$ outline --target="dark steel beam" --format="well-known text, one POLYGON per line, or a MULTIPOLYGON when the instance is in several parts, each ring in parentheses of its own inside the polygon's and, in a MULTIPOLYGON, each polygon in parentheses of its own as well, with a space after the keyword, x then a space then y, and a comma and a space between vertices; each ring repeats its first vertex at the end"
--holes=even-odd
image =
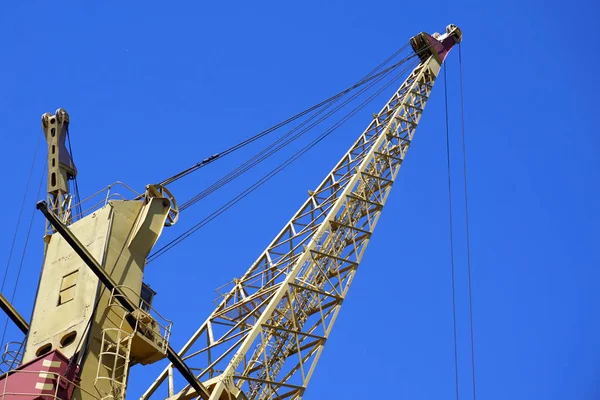
POLYGON ((0 307, 24 334, 27 335, 29 330, 29 324, 25 320, 16 310, 12 304, 0 293, 0 307))
MULTIPOLYGON (((130 301, 128 297, 121 292, 117 285, 110 276, 66 226, 48 209, 48 204, 44 201, 40 201, 35 205, 39 209, 54 228, 65 240, 106 287, 119 295, 114 297, 120 301, 121 305, 130 313, 134 312, 138 307, 130 301)), ((169 345, 167 351, 167 356, 169 360, 173 365, 204 400, 208 400, 210 394, 206 388, 196 377, 173 348, 169 345)))

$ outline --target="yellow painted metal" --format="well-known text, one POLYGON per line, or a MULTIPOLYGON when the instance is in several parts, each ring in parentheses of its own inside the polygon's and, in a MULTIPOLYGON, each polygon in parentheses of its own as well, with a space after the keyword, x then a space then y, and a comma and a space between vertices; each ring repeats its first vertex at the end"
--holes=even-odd
POLYGON ((0 307, 11 319, 24 334, 27 334, 29 330, 29 325, 26 321, 18 312, 15 308, 4 295, 0 292, 0 307))
MULTIPOLYGON (((85 399, 89 392, 101 398, 112 392, 115 399, 124 396, 124 389, 114 392, 114 383, 107 379, 97 381, 96 376, 114 376, 115 357, 106 356, 100 357, 101 353, 109 354, 111 344, 120 342, 111 332, 122 332, 128 343, 121 355, 126 355, 127 360, 124 365, 155 362, 165 357, 167 344, 164 338, 157 337, 155 327, 156 323, 149 314, 141 310, 141 292, 145 259, 161 233, 171 209, 170 199, 148 196, 138 200, 112 200, 97 210, 72 223, 69 228, 118 285, 127 288, 126 296, 140 308, 130 319, 126 310, 111 305, 112 293, 106 289, 65 240, 57 233, 50 235, 47 240, 46 254, 23 362, 27 362, 41 354, 56 349, 81 363, 81 383, 75 397, 85 399), (76 338, 65 345, 63 338, 74 333, 76 338)), ((128 368, 117 379, 125 385, 127 379, 128 368)))

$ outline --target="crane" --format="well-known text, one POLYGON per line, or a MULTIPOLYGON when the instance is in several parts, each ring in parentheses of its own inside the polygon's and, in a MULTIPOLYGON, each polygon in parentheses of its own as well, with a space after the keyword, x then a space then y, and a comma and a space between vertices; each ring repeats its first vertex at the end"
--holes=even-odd
MULTIPOLYGON (((411 142, 443 61, 452 47, 462 39, 462 32, 454 25, 449 25, 444 35, 419 34, 411 39, 411 45, 421 61, 356 141, 275 238, 241 278, 236 280, 222 301, 183 347, 179 355, 202 371, 200 377, 211 390, 210 400, 225 399, 243 399, 301 398, 310 379, 342 305, 411 142), (202 343, 202 349, 190 351, 195 343, 202 343)), ((141 398, 147 400, 170 374, 168 366, 141 398)), ((193 389, 187 387, 176 393, 174 397, 184 399, 198 396, 193 389)))
POLYGON ((441 67, 449 51, 462 40, 462 31, 451 23, 443 34, 420 33, 409 40, 419 63, 350 148, 246 272, 232 282, 216 308, 178 353, 170 346, 171 322, 153 308, 153 290, 142 280, 147 259, 164 228, 175 224, 179 216, 178 204, 166 184, 149 184, 141 194, 119 182, 89 197, 94 206, 85 209, 75 201, 68 184, 78 173, 64 142, 70 119, 66 111, 60 108, 54 115, 44 114, 42 124, 48 145, 48 199, 36 204, 47 220, 44 261, 32 317, 29 324, 2 295, 0 305, 25 334, 27 339, 0 380, 3 398, 124 400, 131 366, 151 364, 166 358, 170 362, 140 398, 158 397, 158 390, 166 382, 168 399, 241 400, 302 399, 405 157, 441 67), (176 391, 173 370, 180 372, 187 383, 176 391), (117 187, 131 195, 132 201, 117 193, 117 187))

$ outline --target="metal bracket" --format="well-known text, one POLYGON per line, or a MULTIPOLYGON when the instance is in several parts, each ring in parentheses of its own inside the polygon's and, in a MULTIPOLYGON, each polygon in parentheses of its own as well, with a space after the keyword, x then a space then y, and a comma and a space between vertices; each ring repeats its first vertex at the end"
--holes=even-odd
POLYGON ((166 221, 164 225, 167 227, 172 226, 176 223, 179 217, 179 208, 176 201, 174 196, 164 185, 158 184, 151 184, 146 186, 146 191, 145 196, 147 200, 154 197, 165 198, 169 200, 170 206, 166 221))

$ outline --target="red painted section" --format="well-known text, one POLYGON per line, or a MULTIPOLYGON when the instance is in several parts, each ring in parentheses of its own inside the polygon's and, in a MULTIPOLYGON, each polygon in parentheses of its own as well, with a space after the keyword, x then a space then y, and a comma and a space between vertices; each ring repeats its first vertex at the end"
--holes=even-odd
POLYGON ((453 36, 447 37, 441 41, 438 40, 428 34, 424 34, 432 47, 437 53, 441 61, 444 61, 452 47, 456 44, 456 40, 453 36))
POLYGON ((0 400, 50 400, 55 399, 70 400, 74 390, 79 381, 79 367, 76 365, 69 366, 69 359, 56 350, 39 357, 0 377, 0 400))

